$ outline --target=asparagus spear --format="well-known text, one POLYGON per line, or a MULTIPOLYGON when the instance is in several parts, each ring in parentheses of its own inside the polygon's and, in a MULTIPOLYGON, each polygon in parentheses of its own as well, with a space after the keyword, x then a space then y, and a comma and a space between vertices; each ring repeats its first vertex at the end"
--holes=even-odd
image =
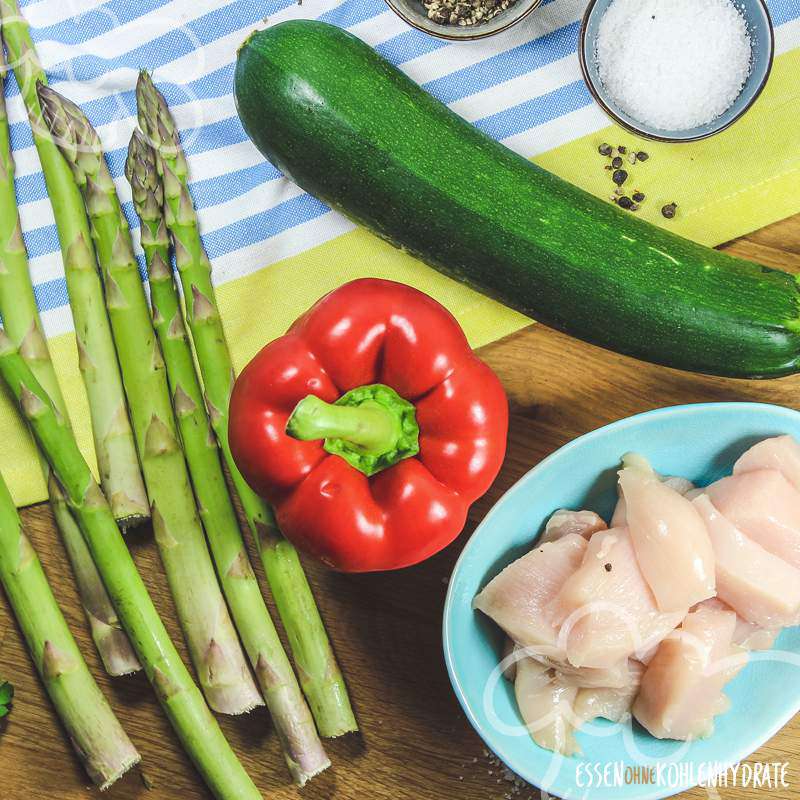
POLYGON ((0 14, 3 36, 26 107, 56 220, 71 307, 74 320, 81 370, 90 407, 95 449, 103 488, 111 503, 115 516, 123 525, 132 526, 147 520, 149 512, 126 405, 119 368, 103 299, 102 289, 83 204, 70 172, 60 155, 42 119, 36 89, 37 82, 47 82, 37 58, 27 24, 19 12, 18 0, 0 0, 0 14))
MULTIPOLYGON (((20 351, 64 418, 68 420, 66 408, 49 354, 34 296, 16 203, 14 180, 14 165, 11 153, 8 124, 3 93, 3 82, 5 66, 3 51, 0 46, 0 311, 6 331, 20 351)), ((122 628, 78 527, 67 508, 56 482, 51 481, 46 461, 41 462, 48 485, 51 507, 73 569, 79 594, 96 645, 106 670, 113 676, 126 675, 141 668, 122 628)))
POLYGON ((107 501, 79 450, 71 432, 11 340, 0 327, 0 374, 10 390, 61 486, 119 615, 156 694, 185 749, 218 800, 260 800, 260 794, 234 754, 170 639, 136 568, 107 501))
POLYGON ((137 130, 131 139, 125 172, 132 187, 134 205, 141 222, 141 241, 145 254, 150 285, 154 324, 164 356, 175 410, 191 476, 203 521, 226 599, 272 716, 292 777, 300 786, 330 765, 317 733, 312 716, 295 677, 263 598, 249 559, 226 483, 216 443, 212 434, 180 308, 180 301, 169 261, 169 240, 163 213, 163 191, 156 170, 155 153, 137 130))
POLYGON ((106 290, 106 299, 149 499, 156 539, 188 648, 202 687, 213 710, 229 714, 245 713, 263 703, 248 667, 215 574, 199 518, 173 412, 163 358, 152 323, 128 227, 96 133, 78 107, 41 83, 38 92, 44 118, 84 197, 106 290))
POLYGON ((84 661, 53 595, 37 555, 22 528, 20 520, 7 486, 0 475, 0 578, 29 649, 34 664, 76 751, 92 781, 102 789, 109 787, 139 761, 140 757, 96 683, 84 661))
POLYGON ((228 410, 234 375, 231 357, 226 341, 211 279, 211 266, 200 237, 196 213, 188 189, 188 171, 176 126, 165 101, 146 72, 141 72, 137 86, 139 124, 157 153, 157 164, 163 185, 166 222, 175 246, 177 264, 186 305, 186 313, 202 376, 210 419, 257 545, 274 598, 289 639, 302 685, 321 734, 329 738, 358 730, 345 684, 296 550, 279 532, 271 509, 248 485, 235 464, 228 442, 228 410))

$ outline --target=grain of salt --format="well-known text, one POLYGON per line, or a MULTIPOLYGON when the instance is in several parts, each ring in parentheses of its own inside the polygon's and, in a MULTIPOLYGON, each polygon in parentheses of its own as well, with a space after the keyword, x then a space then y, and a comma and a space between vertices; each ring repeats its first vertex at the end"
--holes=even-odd
POLYGON ((619 107, 637 121, 650 127, 668 131, 687 130, 713 121, 731 106, 741 92, 751 68, 751 42, 745 19, 731 0, 613 0, 599 23, 596 50, 601 81, 619 107))

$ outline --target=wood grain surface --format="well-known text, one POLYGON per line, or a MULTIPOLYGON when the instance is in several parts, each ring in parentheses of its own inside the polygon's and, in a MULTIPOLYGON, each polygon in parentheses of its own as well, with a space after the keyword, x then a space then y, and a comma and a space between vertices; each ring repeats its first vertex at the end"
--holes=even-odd
MULTIPOLYGON (((511 788, 488 758, 451 692, 442 657, 440 625, 448 575, 470 531, 502 493, 542 458, 573 438, 609 422, 656 407, 699 401, 763 401, 792 406, 800 403, 800 376, 766 383, 708 378, 655 367, 591 347, 536 325, 481 350, 482 357, 498 372, 510 396, 511 422, 508 458, 493 488, 472 510, 467 531, 447 550, 421 566, 390 574, 351 576, 334 574, 309 563, 308 571, 350 687, 363 733, 326 743, 334 766, 300 792, 290 785, 267 714, 263 709, 244 718, 222 718, 223 729, 265 797, 331 800, 503 800, 511 788)), ((143 676, 111 680, 103 673, 87 633, 65 557, 46 505, 25 510, 24 520, 67 618, 92 669, 143 757, 143 769, 133 771, 104 795, 111 800, 205 800, 210 797, 178 745, 143 676)), ((32 666, 4 597, 0 602, 0 675, 16 684, 15 706, 0 735, 0 800, 76 800, 96 796, 61 731, 32 666)), ((790 762, 789 789, 768 791, 725 787, 712 794, 698 788, 680 797, 734 800, 769 797, 778 800, 800 797, 800 721, 797 717, 756 754, 752 760, 790 762)), ((727 246, 735 254, 800 273, 800 219, 799 215, 727 246)), ((176 643, 183 647, 163 573, 149 530, 129 539, 135 559, 176 643)), ((514 796, 525 800, 541 795, 532 786, 514 796)))

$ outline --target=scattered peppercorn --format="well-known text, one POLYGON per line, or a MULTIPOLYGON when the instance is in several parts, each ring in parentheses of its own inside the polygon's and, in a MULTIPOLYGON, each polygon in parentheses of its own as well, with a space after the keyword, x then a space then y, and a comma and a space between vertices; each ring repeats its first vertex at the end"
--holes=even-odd
POLYGON ((646 195, 641 192, 637 190, 632 194, 632 198, 634 202, 639 203, 644 202, 646 195))
POLYGON ((630 197, 626 196, 622 196, 617 200, 617 204, 622 208, 628 210, 632 208, 633 202, 630 197))
POLYGON ((608 143, 604 143, 599 146, 598 151, 602 156, 610 156, 613 151, 612 147, 608 143))
POLYGON ((613 174, 612 177, 613 182, 617 185, 620 186, 624 184, 628 177, 628 173, 622 169, 616 169, 613 174))
POLYGON ((618 151, 621 155, 625 155, 627 153, 627 149, 624 145, 619 145, 617 149, 618 151))
POLYGON ((618 169, 623 166, 623 160, 621 157, 617 156, 612 159, 612 160, 611 164, 613 168, 618 169))
POLYGON ((636 153, 636 155, 637 159, 642 162, 646 161, 650 158, 648 153, 643 151, 640 151, 636 153))
POLYGON ((612 570, 612 564, 610 563, 606 563, 604 566, 604 567, 607 572, 611 572, 612 570))
POLYGON ((676 216, 677 208, 677 204, 673 202, 664 206, 661 211, 662 215, 667 219, 672 219, 676 216))

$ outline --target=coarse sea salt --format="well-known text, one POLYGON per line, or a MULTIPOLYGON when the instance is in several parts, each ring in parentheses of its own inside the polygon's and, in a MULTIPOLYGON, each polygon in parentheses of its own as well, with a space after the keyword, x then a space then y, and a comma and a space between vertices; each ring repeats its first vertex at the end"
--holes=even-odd
POLYGON ((596 43, 597 64, 602 83, 620 109, 639 122, 649 127, 665 131, 682 131, 710 123, 728 109, 740 94, 750 72, 752 49, 746 21, 732 0, 613 0, 600 21, 596 43))

